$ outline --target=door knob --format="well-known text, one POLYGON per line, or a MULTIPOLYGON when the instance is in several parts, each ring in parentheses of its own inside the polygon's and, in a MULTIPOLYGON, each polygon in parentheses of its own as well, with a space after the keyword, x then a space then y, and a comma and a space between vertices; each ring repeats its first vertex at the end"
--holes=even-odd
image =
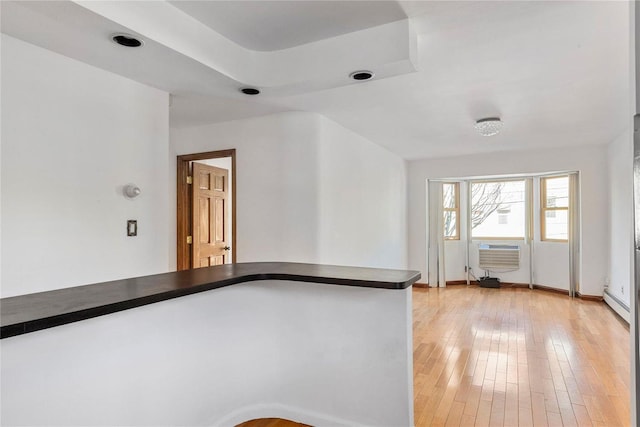
POLYGON ((231 249, 230 246, 226 246, 222 248, 223 250, 227 251, 231 249))

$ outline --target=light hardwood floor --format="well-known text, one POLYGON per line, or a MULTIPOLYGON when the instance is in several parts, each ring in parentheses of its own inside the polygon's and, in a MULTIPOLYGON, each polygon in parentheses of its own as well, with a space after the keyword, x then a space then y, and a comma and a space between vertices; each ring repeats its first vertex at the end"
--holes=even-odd
MULTIPOLYGON (((629 385, 630 377, 629 352, 629 333, 627 325, 602 303, 581 300, 545 291, 516 288, 488 289, 471 286, 451 286, 445 289, 413 289, 414 341, 414 401, 416 426, 629 426, 629 385)), ((299 427, 299 424, 270 419, 268 424, 257 424, 260 420, 244 423, 242 427, 299 427)))
POLYGON ((460 286, 453 286, 446 289, 414 289, 414 398, 416 426, 444 425, 553 426, 591 425, 612 426, 629 425, 629 384, 630 376, 629 353, 629 333, 623 321, 602 303, 581 300, 545 291, 514 288, 494 289, 460 286))

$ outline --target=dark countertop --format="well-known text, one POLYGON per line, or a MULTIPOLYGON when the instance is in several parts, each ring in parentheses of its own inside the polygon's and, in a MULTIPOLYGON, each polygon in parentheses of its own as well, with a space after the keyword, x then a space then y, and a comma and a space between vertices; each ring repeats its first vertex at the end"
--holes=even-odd
POLYGON ((0 299, 0 338, 6 338, 95 317, 165 300, 245 282, 259 280, 284 280, 387 289, 405 289, 420 279, 420 273, 416 271, 395 270, 276 262, 241 263, 167 273, 61 289, 0 299))

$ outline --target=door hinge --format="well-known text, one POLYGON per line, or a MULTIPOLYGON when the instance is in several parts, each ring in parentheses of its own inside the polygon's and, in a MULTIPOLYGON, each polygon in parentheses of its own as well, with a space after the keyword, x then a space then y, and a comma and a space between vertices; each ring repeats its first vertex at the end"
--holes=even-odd
POLYGON ((186 183, 188 184, 192 184, 193 182, 193 177, 191 176, 187 176, 186 183))
POLYGON ((187 236, 187 244, 192 244, 193 240, 192 236, 187 236))

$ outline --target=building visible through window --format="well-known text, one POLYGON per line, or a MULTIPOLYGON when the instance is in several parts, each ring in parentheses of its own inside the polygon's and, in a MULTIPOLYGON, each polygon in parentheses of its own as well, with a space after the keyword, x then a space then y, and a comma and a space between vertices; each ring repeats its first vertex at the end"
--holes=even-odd
POLYGON ((503 225, 509 224, 508 223, 509 215, 511 211, 510 207, 508 205, 507 207, 503 207, 498 209, 498 224, 503 225))

